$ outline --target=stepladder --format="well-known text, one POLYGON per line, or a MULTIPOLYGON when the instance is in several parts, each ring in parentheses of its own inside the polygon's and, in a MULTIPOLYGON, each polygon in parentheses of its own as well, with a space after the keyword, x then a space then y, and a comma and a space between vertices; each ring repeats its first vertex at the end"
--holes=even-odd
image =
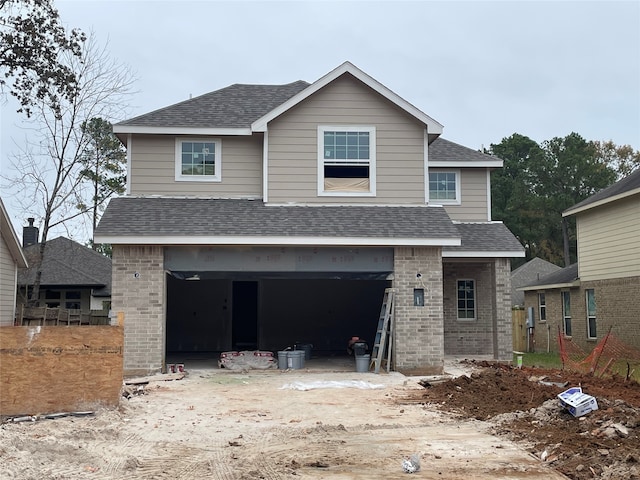
POLYGON ((394 290, 390 288, 385 289, 373 347, 371 355, 371 359, 370 368, 373 367, 375 373, 379 373, 383 361, 386 353, 387 357, 386 363, 388 372, 390 370, 392 343, 393 318, 394 314, 394 290))

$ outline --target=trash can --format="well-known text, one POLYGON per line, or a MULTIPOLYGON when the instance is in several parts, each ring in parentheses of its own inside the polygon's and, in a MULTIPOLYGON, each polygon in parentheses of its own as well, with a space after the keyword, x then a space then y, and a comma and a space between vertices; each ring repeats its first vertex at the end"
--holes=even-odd
POLYGON ((365 354, 361 355, 357 355, 355 356, 356 362, 356 372, 363 373, 365 373, 369 371, 370 359, 370 354, 365 354))
POLYGON ((358 356, 365 355, 368 349, 368 346, 366 342, 355 342, 352 347, 355 355, 356 357, 358 356))
POLYGON ((311 353, 313 345, 312 344, 308 344, 296 343, 294 347, 295 350, 300 350, 305 352, 305 360, 310 360, 311 358, 311 353))
POLYGON ((277 352, 278 360, 278 369, 286 370, 288 367, 287 356, 288 358, 288 351, 279 351, 277 352))

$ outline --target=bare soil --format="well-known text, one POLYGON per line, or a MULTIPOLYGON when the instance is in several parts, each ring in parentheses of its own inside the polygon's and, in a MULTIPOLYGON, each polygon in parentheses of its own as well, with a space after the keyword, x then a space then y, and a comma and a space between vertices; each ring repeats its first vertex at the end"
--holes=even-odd
POLYGON ((119 410, 96 410, 95 415, 21 422, 4 422, 0 427, 0 476, 4 479, 222 479, 338 479, 407 478, 402 464, 413 455, 420 457, 421 470, 412 474, 414 478, 445 479, 538 479, 585 478, 637 478, 640 424, 640 389, 637 384, 589 378, 564 377, 562 372, 519 369, 486 363, 455 365, 469 374, 467 378, 406 377, 398 373, 354 373, 352 365, 315 368, 312 360, 304 370, 231 371, 213 366, 186 366, 187 374, 182 380, 162 381, 174 377, 159 375, 130 399, 122 399, 119 410), (600 409, 577 419, 559 408, 555 396, 563 388, 544 385, 538 381, 543 375, 552 381, 580 382, 585 392, 597 397, 600 409), (302 391, 290 387, 308 387, 323 382, 323 388, 302 391), (349 388, 330 388, 326 385, 341 385, 349 388))
POLYGON ((453 413, 463 420, 470 418, 492 422, 492 433, 517 441, 533 454, 570 478, 579 480, 596 478, 613 479, 633 479, 640 477, 640 384, 620 377, 603 378, 565 371, 530 368, 518 369, 508 365, 482 362, 470 362, 481 369, 469 376, 463 376, 438 384, 423 383, 426 389, 422 392, 412 392, 405 400, 453 413), (556 401, 556 395, 573 386, 581 386, 583 392, 596 398, 598 409, 578 418, 574 417, 556 401), (549 385, 545 383, 563 384, 567 386, 549 385))

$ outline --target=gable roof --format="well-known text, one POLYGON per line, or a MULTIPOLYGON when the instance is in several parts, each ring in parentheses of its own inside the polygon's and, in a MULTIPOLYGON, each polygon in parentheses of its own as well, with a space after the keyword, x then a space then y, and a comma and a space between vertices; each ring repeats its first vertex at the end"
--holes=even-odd
POLYGON ((269 206, 259 200, 149 197, 119 197, 111 200, 94 234, 94 241, 101 243, 124 244, 147 244, 272 245, 326 245, 393 246, 460 245, 460 234, 443 207, 417 206, 413 207, 391 206, 305 206, 301 205, 269 206))
POLYGON ((512 305, 524 305, 524 293, 517 288, 536 282, 547 275, 558 271, 563 268, 540 258, 536 257, 512 271, 511 275, 512 291, 512 305))
POLYGON ((347 61, 322 77, 312 84, 277 107, 267 113, 262 117, 253 122, 252 127, 252 131, 266 131, 268 123, 304 100, 336 79, 346 74, 351 75, 426 125, 428 133, 432 136, 429 140, 434 140, 438 135, 442 134, 443 126, 432 118, 393 92, 385 86, 349 62, 347 61))
MULTIPOLYGON (((42 272, 41 285, 49 287, 58 286, 66 286, 100 288, 106 289, 102 294, 107 294, 111 286, 111 271, 112 263, 110 259, 78 243, 64 237, 59 237, 46 242, 44 253, 44 258, 41 265, 42 272)), ((36 273, 35 268, 19 269, 18 276, 18 285, 29 285, 35 282, 36 273)), ((24 249, 25 255, 33 266, 39 255, 40 244, 34 244, 24 249)))
POLYGON ((544 276, 523 286, 517 289, 523 291, 546 289, 562 288, 578 286, 579 284, 578 269, 578 264, 574 263, 557 271, 544 276))
POLYGON ((27 267, 27 261, 15 231, 9 218, 1 197, 0 198, 0 232, 2 240, 4 241, 14 261, 18 268, 23 268, 27 267))
POLYGON ((253 132, 266 132, 268 123, 342 75, 349 74, 357 79, 426 125, 431 141, 442 133, 442 125, 349 62, 345 62, 310 85, 303 80, 283 85, 253 85, 237 84, 115 124, 112 130, 124 140, 122 135, 131 133, 152 134, 249 135, 253 132))
POLYGON ((430 144, 428 152, 429 158, 429 167, 494 167, 498 168, 503 166, 503 160, 497 157, 480 152, 445 139, 440 136, 430 144))
POLYGON ((640 167, 631 174, 608 187, 601 190, 593 195, 564 211, 562 215, 567 216, 571 215, 612 202, 632 195, 636 195, 640 194, 640 167))

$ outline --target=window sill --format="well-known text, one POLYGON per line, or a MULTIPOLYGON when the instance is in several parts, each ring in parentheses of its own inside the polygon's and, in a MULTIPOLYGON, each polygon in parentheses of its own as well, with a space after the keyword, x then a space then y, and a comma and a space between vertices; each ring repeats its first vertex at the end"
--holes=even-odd
POLYGON ((322 191, 318 192, 318 196, 335 197, 375 197, 377 193, 373 192, 359 192, 339 191, 333 192, 335 191, 329 192, 322 191))

